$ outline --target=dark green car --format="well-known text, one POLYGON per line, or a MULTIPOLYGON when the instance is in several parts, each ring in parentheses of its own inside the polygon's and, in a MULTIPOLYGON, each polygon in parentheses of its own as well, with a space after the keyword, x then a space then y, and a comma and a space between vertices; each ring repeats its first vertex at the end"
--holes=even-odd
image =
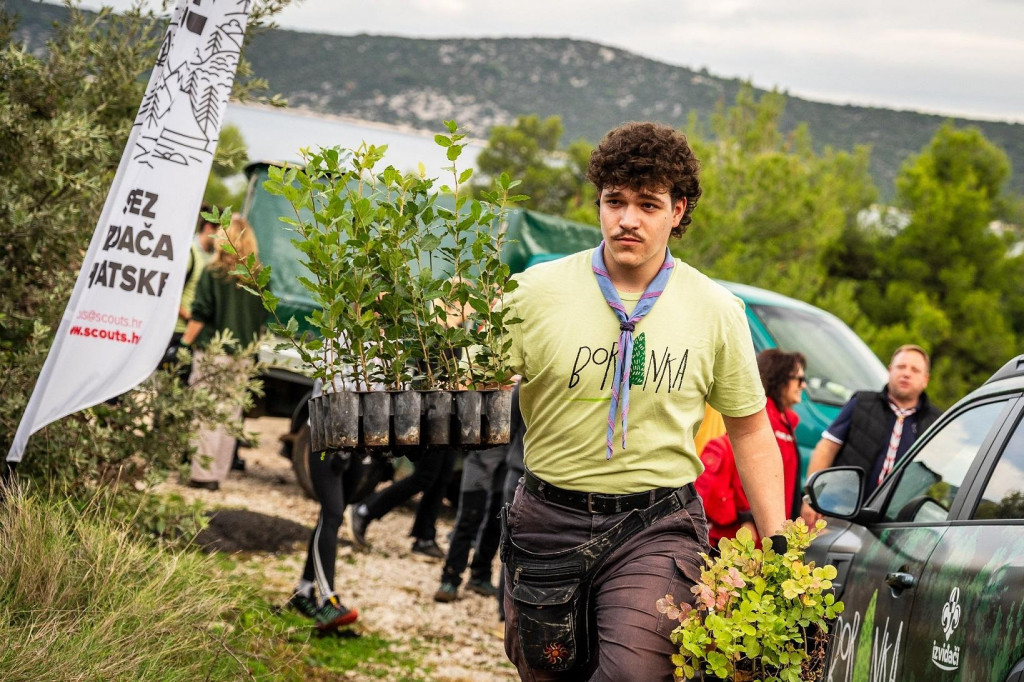
POLYGON ((812 506, 830 517, 828 527, 807 552, 811 561, 834 564, 839 571, 835 584, 847 608, 832 630, 825 681, 935 682, 943 680, 1024 682, 1024 369, 1023 354, 996 372, 986 383, 953 406, 918 441, 894 473, 865 503, 861 498, 863 472, 857 468, 837 468, 820 472, 807 482, 812 506))

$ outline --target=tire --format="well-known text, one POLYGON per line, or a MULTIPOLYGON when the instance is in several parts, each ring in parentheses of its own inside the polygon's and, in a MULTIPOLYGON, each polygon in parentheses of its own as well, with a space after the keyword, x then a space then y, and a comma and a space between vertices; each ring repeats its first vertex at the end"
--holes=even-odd
POLYGON ((291 454, 292 468, 299 486, 309 498, 316 500, 318 499, 313 487, 310 474, 308 460, 310 452, 310 428, 308 423, 303 423, 295 435, 292 446, 291 454))

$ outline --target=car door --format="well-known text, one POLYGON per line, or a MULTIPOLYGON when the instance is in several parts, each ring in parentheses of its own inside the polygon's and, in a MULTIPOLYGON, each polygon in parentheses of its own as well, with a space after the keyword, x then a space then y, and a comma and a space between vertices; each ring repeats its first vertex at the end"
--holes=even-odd
POLYGON ((1005 680, 1024 654, 1024 426, 1021 422, 1022 400, 1014 400, 1001 423, 995 438, 978 471, 962 506, 934 550, 919 581, 911 619, 910 644, 906 659, 905 680, 1005 680))
POLYGON ((827 560, 839 567, 845 611, 835 625, 826 678, 831 682, 859 680, 884 680, 890 682, 912 682, 905 669, 907 656, 918 657, 919 630, 912 617, 920 580, 933 553, 943 537, 968 491, 962 489, 993 439, 994 427, 1009 408, 1010 399, 1005 397, 962 405, 943 417, 908 454, 895 473, 876 492, 866 506, 877 514, 877 520, 865 526, 853 524, 832 543, 827 560))

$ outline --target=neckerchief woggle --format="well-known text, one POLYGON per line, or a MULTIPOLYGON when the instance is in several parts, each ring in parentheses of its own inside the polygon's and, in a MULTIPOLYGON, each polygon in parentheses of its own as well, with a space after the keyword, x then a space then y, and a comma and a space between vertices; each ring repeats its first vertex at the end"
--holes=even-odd
POLYGON ((633 340, 633 332, 637 323, 651 310, 666 286, 675 263, 667 247, 664 261, 656 276, 649 284, 643 293, 631 315, 628 315, 619 295, 607 271, 603 257, 605 242, 603 241, 594 251, 592 257, 592 268, 603 296, 610 307, 620 321, 620 332, 618 344, 618 354, 619 360, 612 383, 606 442, 606 459, 610 460, 613 453, 613 437, 616 419, 621 405, 622 449, 626 447, 633 340))

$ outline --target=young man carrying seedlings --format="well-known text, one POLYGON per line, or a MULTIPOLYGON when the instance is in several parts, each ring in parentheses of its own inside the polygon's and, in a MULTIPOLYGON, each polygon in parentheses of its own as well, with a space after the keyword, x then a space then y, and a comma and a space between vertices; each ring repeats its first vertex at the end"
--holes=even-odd
POLYGON ((526 427, 524 476, 504 516, 502 557, 505 565, 506 652, 524 680, 672 680, 674 647, 668 636, 675 624, 657 611, 656 601, 668 594, 678 601, 694 603, 690 588, 700 579, 700 552, 708 550, 706 516, 692 484, 702 469, 693 444, 707 402, 723 415, 758 530, 764 538, 777 532, 785 519, 781 458, 765 412, 765 398, 741 301, 667 251, 669 237, 683 235, 699 196, 698 164, 683 135, 664 125, 630 122, 609 132, 591 156, 587 178, 596 184, 603 242, 598 248, 534 267, 517 277, 519 286, 504 297, 518 323, 510 327, 512 368, 522 375, 521 405, 526 427))

